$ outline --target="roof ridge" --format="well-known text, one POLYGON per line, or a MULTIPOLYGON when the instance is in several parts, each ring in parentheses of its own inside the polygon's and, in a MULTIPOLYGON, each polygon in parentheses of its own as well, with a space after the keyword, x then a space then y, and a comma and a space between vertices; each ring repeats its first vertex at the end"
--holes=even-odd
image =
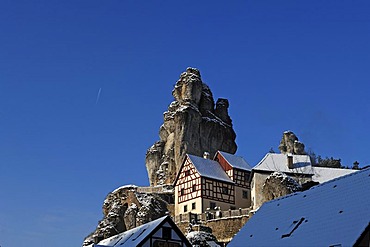
POLYGON ((359 170, 355 172, 341 176, 330 180, 322 183, 311 188, 309 189, 313 189, 315 187, 319 187, 328 183, 331 183, 345 178, 350 176, 357 175, 363 172, 365 172, 369 170, 370 172, 370 167, 362 170, 359 170))
POLYGON ((271 153, 267 153, 257 165, 252 168, 252 170, 261 165, 267 158, 270 154, 273 154, 271 153))

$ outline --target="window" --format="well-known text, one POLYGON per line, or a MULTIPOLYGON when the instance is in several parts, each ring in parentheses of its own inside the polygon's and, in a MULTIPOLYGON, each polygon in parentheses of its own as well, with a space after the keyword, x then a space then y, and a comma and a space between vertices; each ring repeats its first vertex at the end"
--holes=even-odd
POLYGON ((192 210, 195 210, 196 208, 196 203, 194 203, 196 202, 192 203, 192 210))
POLYGON ((228 188, 226 187, 222 187, 222 193, 224 194, 228 194, 228 188))
POLYGON ((210 209, 213 210, 216 208, 216 203, 214 202, 210 202, 210 209))
POLYGON ((184 195, 185 193, 185 191, 183 187, 180 192, 180 195, 184 195))
POLYGON ((163 227, 162 230, 162 238, 168 240, 172 238, 172 229, 169 227, 163 227))
POLYGON ((187 205, 185 205, 184 208, 184 212, 187 212, 188 210, 187 205))
POLYGON ((242 192, 242 198, 244 199, 248 199, 248 191, 244 190, 242 192))
POLYGON ((244 173, 244 177, 245 181, 248 181, 249 179, 249 175, 251 174, 247 173, 244 173))
POLYGON ((186 170, 185 172, 185 176, 189 176, 190 174, 190 170, 186 170))
POLYGON ((192 186, 192 192, 195 192, 197 187, 196 183, 195 185, 194 183, 192 186))

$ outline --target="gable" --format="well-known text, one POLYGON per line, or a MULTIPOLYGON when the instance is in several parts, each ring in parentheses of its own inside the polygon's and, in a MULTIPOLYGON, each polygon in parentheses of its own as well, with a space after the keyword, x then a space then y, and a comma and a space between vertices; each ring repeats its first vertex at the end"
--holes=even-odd
POLYGON ((158 246, 164 243, 169 242, 173 243, 173 246, 191 246, 187 239, 173 222, 169 216, 165 216, 158 219, 135 228, 130 230, 116 235, 107 239, 100 241, 97 246, 104 246, 108 247, 119 246, 128 247, 147 246, 151 246, 147 244, 151 242, 153 243, 157 241, 158 246))
POLYGON ((195 179, 200 177, 200 175, 196 168, 187 155, 180 169, 176 179, 175 182, 175 186, 182 184, 190 180, 195 179))
POLYGON ((201 181, 201 177, 199 173, 194 165, 189 158, 187 158, 184 163, 178 175, 175 186, 175 190, 177 193, 178 204, 201 196, 201 186, 200 188, 201 181))
POLYGON ((241 170, 250 171, 252 169, 250 165, 245 161, 243 157, 232 154, 226 153, 227 152, 218 151, 215 158, 217 158, 221 161, 223 160, 232 168, 236 168, 241 170))
POLYGON ((167 218, 158 226, 154 230, 151 235, 147 236, 140 244, 139 247, 144 246, 163 246, 184 247, 190 247, 191 245, 189 242, 179 229, 175 223, 173 223, 172 219, 171 221, 169 216, 167 216, 167 218))
POLYGON ((227 160, 222 156, 220 152, 217 152, 214 159, 216 161, 220 164, 224 171, 226 171, 226 172, 233 169, 233 168, 227 160))

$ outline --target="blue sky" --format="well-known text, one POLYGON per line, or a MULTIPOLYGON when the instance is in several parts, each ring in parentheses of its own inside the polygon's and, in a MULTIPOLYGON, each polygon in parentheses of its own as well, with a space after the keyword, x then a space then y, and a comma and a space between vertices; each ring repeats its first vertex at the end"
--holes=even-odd
POLYGON ((144 161, 146 150, 157 140, 163 113, 173 99, 171 91, 180 74, 189 66, 199 68, 203 79, 211 88, 215 98, 224 97, 230 100, 230 113, 237 134, 238 154, 244 157, 251 165, 255 165, 272 146, 276 150, 284 130, 293 130, 303 142, 317 154, 341 158, 344 165, 351 165, 357 159, 362 167, 370 163, 369 147, 370 141, 370 101, 369 96, 370 68, 370 21, 368 1, 244 1, 229 3, 223 1, 139 1, 113 0, 109 1, 3 0, 0 4, 0 239, 1 247, 46 246, 79 246, 85 236, 94 229, 102 215, 101 208, 105 196, 111 191, 124 184, 148 185, 144 161), (101 87, 101 93, 97 103, 97 94, 101 87))

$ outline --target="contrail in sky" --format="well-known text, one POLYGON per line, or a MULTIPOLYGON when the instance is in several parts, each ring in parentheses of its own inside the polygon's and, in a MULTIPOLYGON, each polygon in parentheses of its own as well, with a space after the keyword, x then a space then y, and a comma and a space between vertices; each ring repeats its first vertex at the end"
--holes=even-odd
POLYGON ((102 88, 99 88, 99 89, 96 100, 96 105, 98 102, 100 97, 101 91, 102 88))

